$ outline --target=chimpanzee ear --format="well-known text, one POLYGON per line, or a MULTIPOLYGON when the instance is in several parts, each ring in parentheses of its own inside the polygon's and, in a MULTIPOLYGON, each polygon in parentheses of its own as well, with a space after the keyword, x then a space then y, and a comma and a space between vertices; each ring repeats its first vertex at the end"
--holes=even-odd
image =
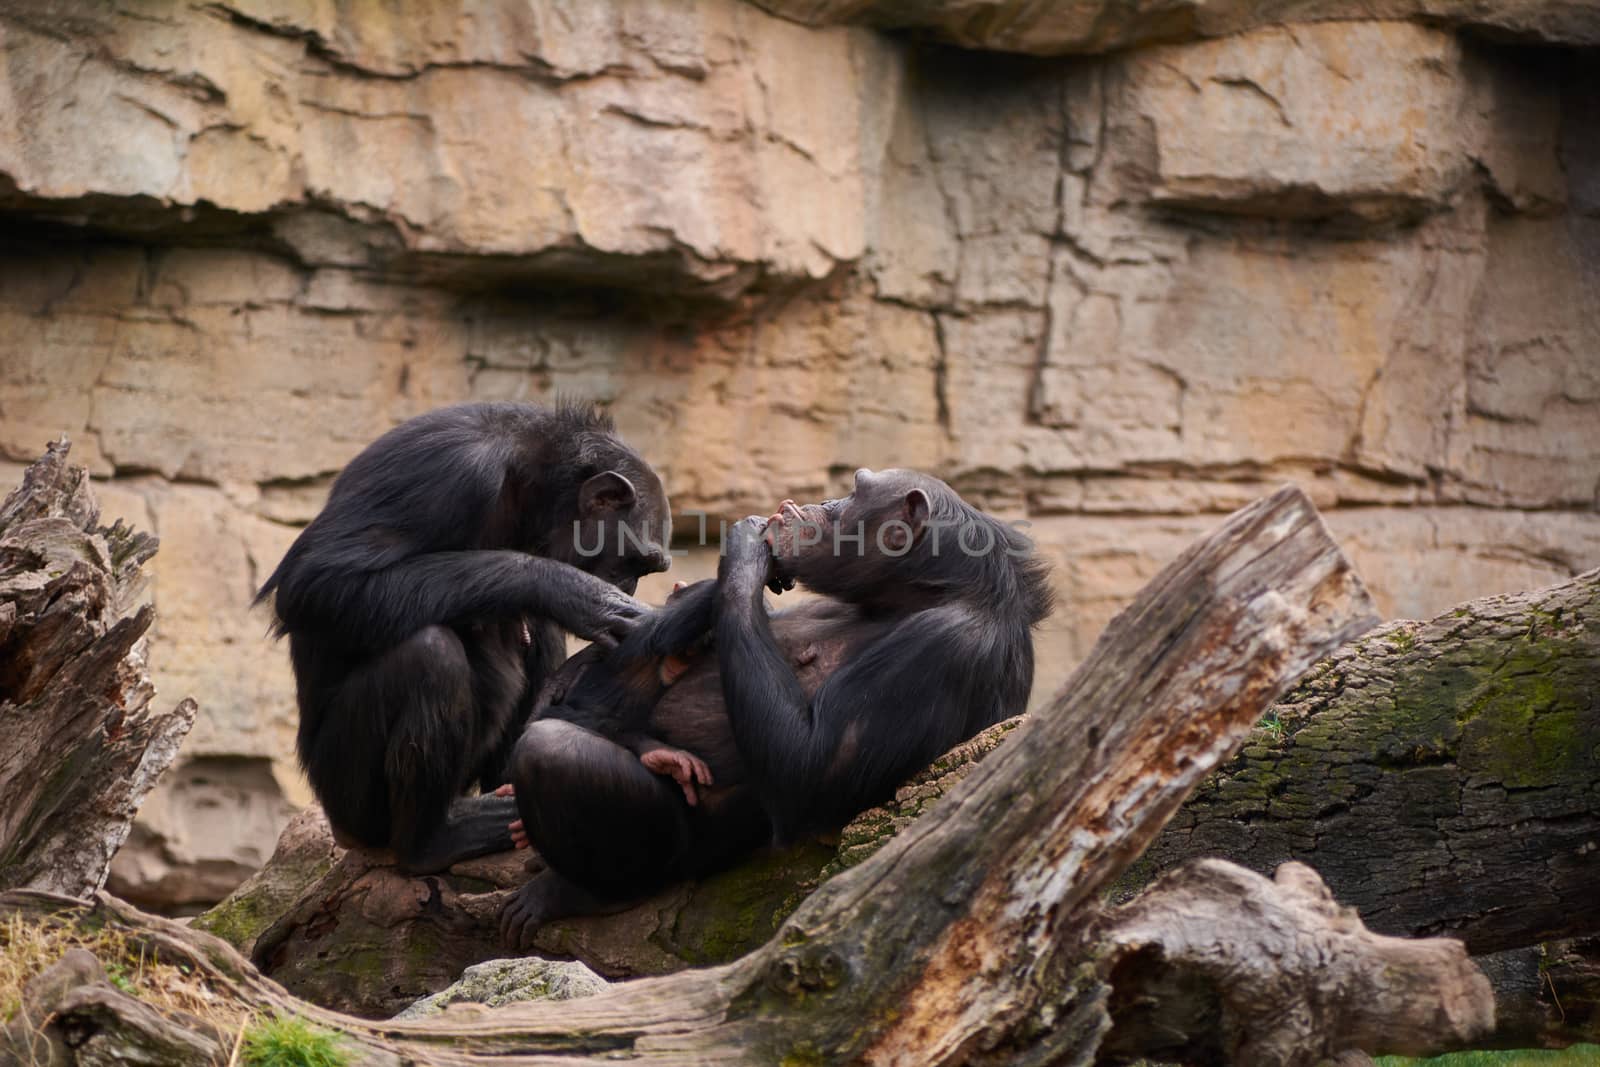
POLYGON ((920 489, 912 489, 906 495, 904 501, 904 520, 911 529, 913 541, 920 538, 930 514, 931 506, 927 495, 920 489))
POLYGON ((930 507, 927 497, 920 489, 913 489, 905 495, 899 515, 890 520, 891 524, 885 525, 880 533, 883 547, 895 554, 903 553, 920 539, 929 515, 930 507))
POLYGON ((611 469, 595 475, 584 482, 579 491, 579 514, 590 516, 603 511, 618 511, 626 509, 634 503, 636 495, 633 484, 622 474, 611 469))

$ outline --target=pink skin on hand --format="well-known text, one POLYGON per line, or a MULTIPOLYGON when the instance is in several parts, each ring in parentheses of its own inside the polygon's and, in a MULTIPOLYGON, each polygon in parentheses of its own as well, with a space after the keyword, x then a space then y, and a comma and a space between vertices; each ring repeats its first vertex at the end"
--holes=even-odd
MULTIPOLYGON (((527 849, 531 847, 522 821, 519 819, 508 824, 513 843, 514 849, 527 849)), ((514 785, 508 783, 495 789, 493 795, 501 797, 510 797, 515 795, 514 785)))
POLYGON ((668 748, 657 748, 640 755, 640 762, 654 773, 672 778, 683 790, 687 803, 694 807, 699 802, 695 784, 710 786, 713 782, 709 767, 697 757, 685 751, 668 748))
MULTIPOLYGON (((762 535, 774 559, 798 559, 807 548, 819 544, 825 529, 825 519, 813 517, 810 510, 818 507, 812 504, 804 508, 787 498, 768 519, 762 535)), ((773 576, 767 586, 776 594, 794 586, 793 578, 780 578, 773 576)))

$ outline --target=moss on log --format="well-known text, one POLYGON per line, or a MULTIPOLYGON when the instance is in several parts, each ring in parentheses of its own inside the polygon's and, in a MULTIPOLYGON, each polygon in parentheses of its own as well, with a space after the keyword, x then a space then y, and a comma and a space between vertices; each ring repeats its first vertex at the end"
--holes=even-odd
POLYGON ((1313 864, 1340 898, 1355 905, 1374 929, 1393 934, 1460 936, 1474 955, 1600 933, 1600 912, 1592 906, 1600 875, 1600 569, 1547 589, 1470 601, 1428 622, 1395 622, 1379 628, 1320 663, 1278 706, 1237 755, 1203 783, 1124 882, 1130 888, 1193 856, 1221 856, 1263 873, 1292 858, 1313 864))

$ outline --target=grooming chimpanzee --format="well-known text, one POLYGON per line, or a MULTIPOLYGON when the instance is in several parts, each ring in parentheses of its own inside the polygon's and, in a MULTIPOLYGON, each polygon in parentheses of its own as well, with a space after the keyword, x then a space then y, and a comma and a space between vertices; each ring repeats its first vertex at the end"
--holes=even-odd
POLYGON ((509 945, 522 948, 545 920, 623 906, 669 881, 707 873, 768 842, 842 824, 960 741, 1025 707, 1033 677, 1032 629, 1050 610, 1044 567, 1018 533, 965 504, 945 483, 913 471, 862 472, 850 497, 800 508, 787 501, 776 516, 743 520, 728 534, 717 580, 687 588, 609 653, 593 652, 561 673, 549 696, 556 702, 530 724, 515 748, 510 771, 524 833, 548 865, 502 911, 502 932, 509 945), (761 591, 797 582, 822 595, 769 618, 761 591), (695 658, 676 681, 660 673, 710 632, 716 653, 695 658))
POLYGON ((486 794, 503 781, 506 761, 546 676, 564 656, 563 631, 612 645, 649 612, 631 596, 640 575, 666 569, 669 511, 660 481, 648 465, 616 437, 610 420, 586 408, 483 402, 446 408, 414 418, 377 439, 341 472, 321 513, 304 529, 257 597, 274 596, 278 633, 288 635, 300 710, 297 751, 313 788, 342 843, 394 848, 402 867, 417 873, 441 869, 459 859, 509 848, 513 802, 501 796, 461 797, 474 780, 486 794))

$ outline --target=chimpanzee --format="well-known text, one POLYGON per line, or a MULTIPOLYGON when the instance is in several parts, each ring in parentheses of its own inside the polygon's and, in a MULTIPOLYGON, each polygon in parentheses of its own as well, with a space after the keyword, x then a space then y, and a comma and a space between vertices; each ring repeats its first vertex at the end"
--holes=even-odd
POLYGON ((860 471, 851 496, 801 508, 786 500, 777 515, 744 519, 729 532, 716 581, 687 588, 610 652, 594 652, 558 677, 553 705, 529 724, 514 750, 510 772, 524 834, 548 863, 502 910, 502 932, 510 947, 525 947, 541 922, 626 905, 665 883, 709 872, 764 844, 843 824, 956 743, 1025 708, 1033 675, 1032 629, 1051 609, 1045 567, 1020 534, 968 505, 943 482, 915 471, 860 471), (820 596, 769 618, 761 590, 782 590, 797 581, 820 596), (710 633, 715 647, 673 681, 677 655, 710 633))
POLYGON ((649 466, 617 437, 610 419, 584 406, 477 403, 445 408, 408 420, 367 447, 340 473, 320 514, 303 530, 256 598, 273 595, 279 635, 288 634, 300 712, 297 747, 301 763, 341 843, 394 848, 402 868, 419 873, 442 869, 458 859, 509 848, 513 802, 492 795, 543 681, 564 655, 563 631, 612 645, 649 613, 632 595, 640 575, 666 569, 670 517, 661 482, 649 466), (475 780, 485 796, 461 796, 475 780))

